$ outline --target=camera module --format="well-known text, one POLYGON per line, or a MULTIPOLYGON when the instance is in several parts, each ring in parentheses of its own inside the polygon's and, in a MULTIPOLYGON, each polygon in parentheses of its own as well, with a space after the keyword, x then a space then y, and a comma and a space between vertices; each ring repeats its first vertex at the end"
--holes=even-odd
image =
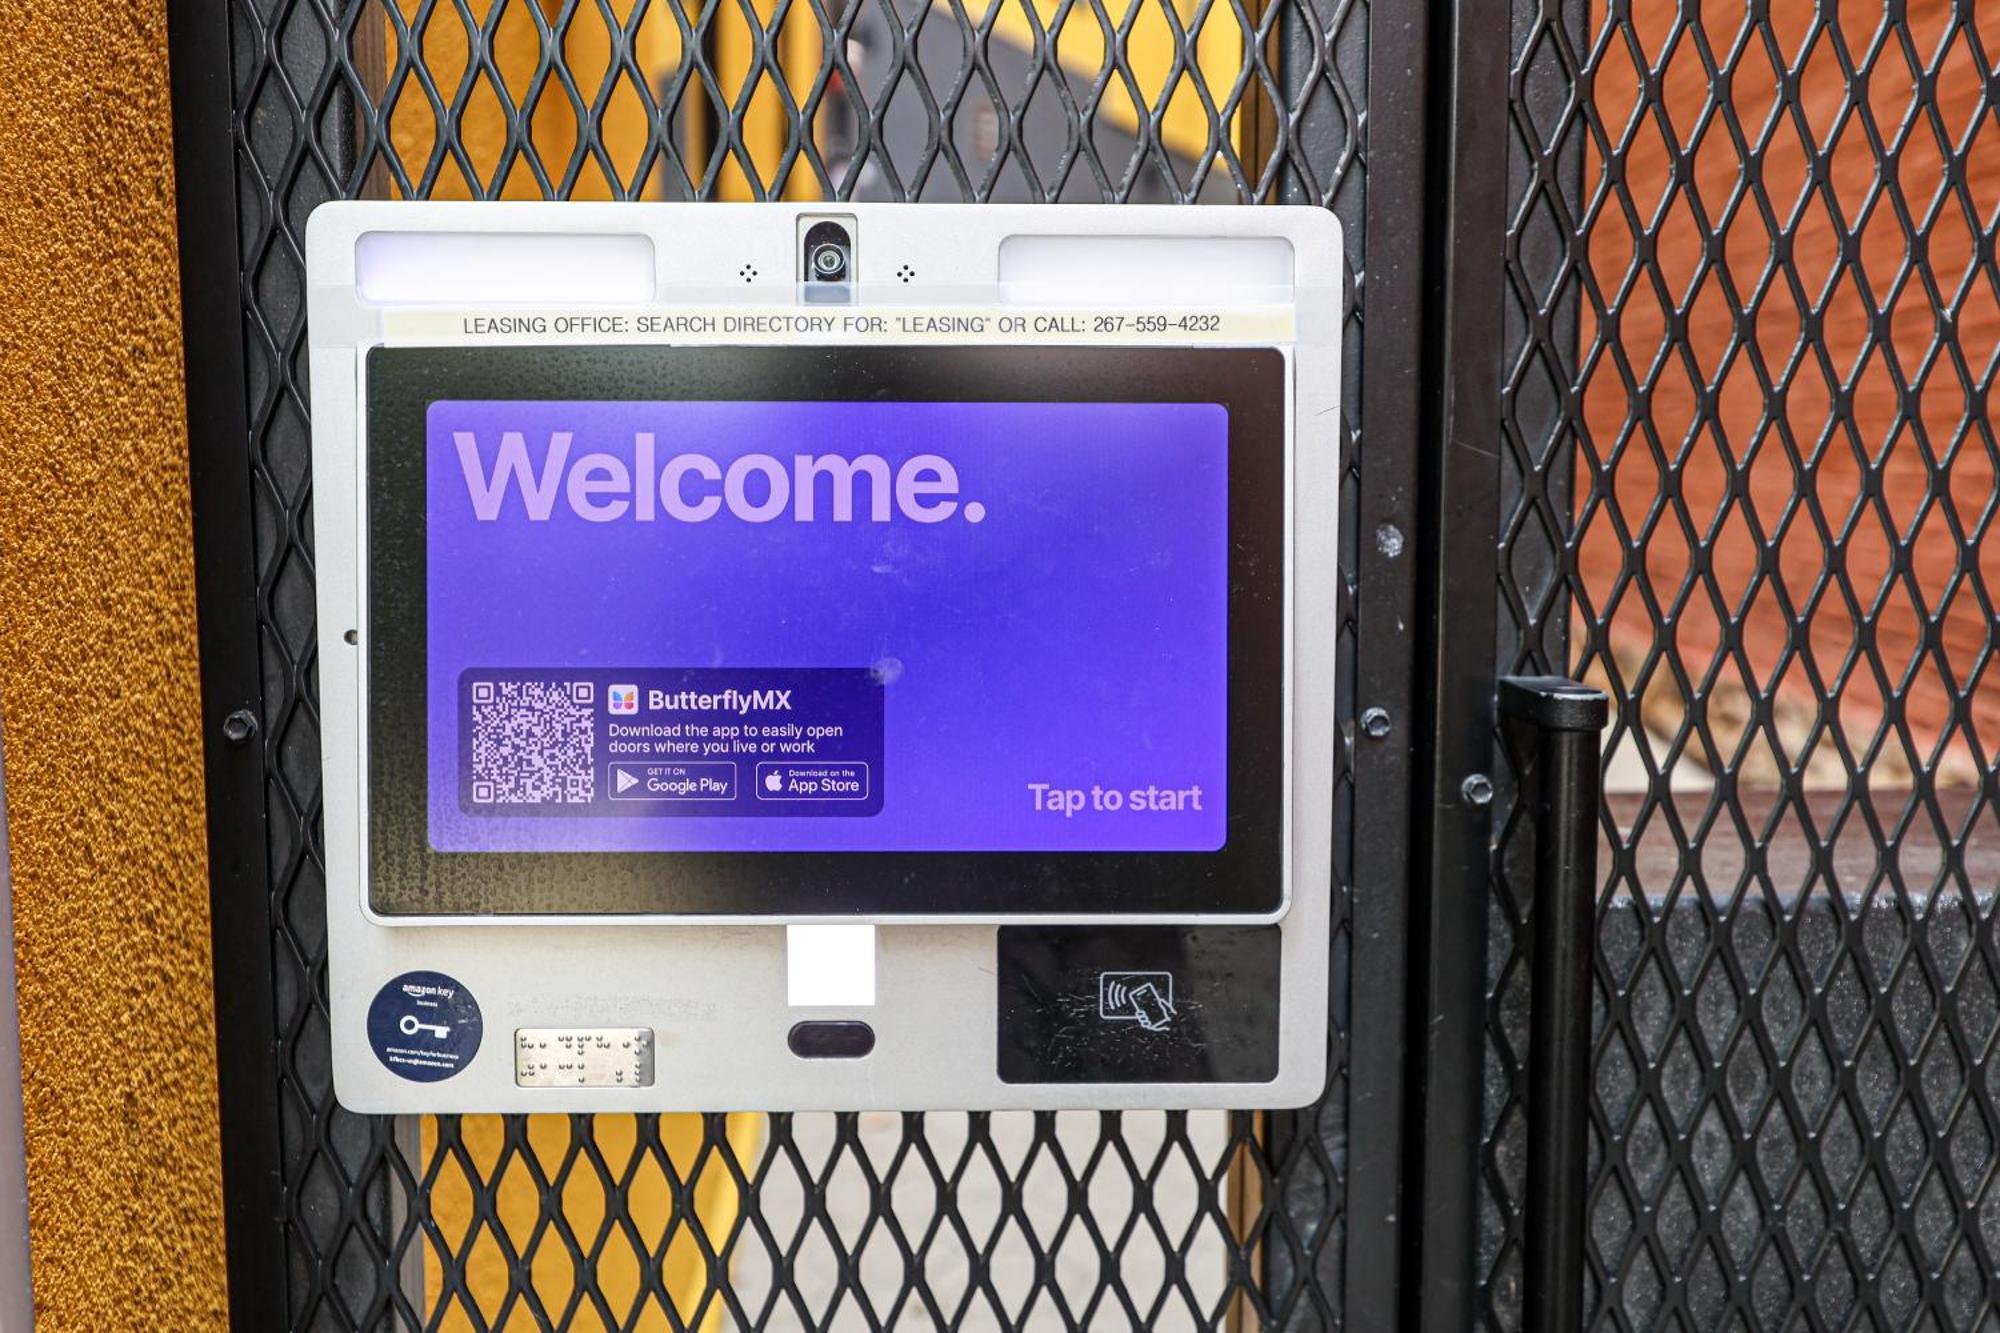
POLYGON ((816 246, 811 253, 809 261, 812 277, 819 280, 838 280, 845 276, 847 265, 847 250, 841 242, 825 242, 816 246))
POLYGON ((802 219, 800 244, 801 282, 807 286, 807 300, 850 300, 847 287, 855 278, 855 247, 850 222, 821 219, 802 219))

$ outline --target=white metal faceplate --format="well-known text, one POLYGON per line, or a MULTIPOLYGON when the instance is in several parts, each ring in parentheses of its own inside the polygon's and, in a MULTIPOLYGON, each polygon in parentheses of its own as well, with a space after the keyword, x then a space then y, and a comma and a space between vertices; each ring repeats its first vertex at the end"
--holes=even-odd
MULTIPOLYGON (((1284 1107, 1312 1101, 1325 1080, 1333 787, 1342 251, 1338 222, 1323 209, 1045 206, 337 203, 318 209, 307 231, 333 1073, 341 1103, 359 1112, 1284 1107), (374 347, 545 343, 1023 343, 1043 345, 1277 347, 1289 358, 1284 907, 1275 924, 1279 992, 1275 1076, 1240 1082, 1003 1082, 997 1013, 1004 1002, 1002 918, 886 917, 856 921, 844 946, 787 937, 805 919, 375 917, 366 895, 364 355, 374 347), (803 219, 846 218, 855 234, 851 301, 804 300, 797 278, 803 219), (977 333, 947 317, 970 310, 989 316, 977 333)), ((1226 957, 1207 972, 1211 994, 1173 972, 1099 966, 1090 950, 1135 925, 1254 927, 1255 921, 1083 917, 1078 956, 1097 997, 1075 1016, 1115 1044, 1229 1005, 1226 957)))

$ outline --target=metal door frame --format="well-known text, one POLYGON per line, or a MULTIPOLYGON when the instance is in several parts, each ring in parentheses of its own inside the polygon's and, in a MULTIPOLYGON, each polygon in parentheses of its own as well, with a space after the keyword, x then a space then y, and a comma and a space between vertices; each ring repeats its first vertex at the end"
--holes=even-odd
MULTIPOLYGON (((1310 199, 1313 161, 1351 150, 1365 157, 1366 334, 1350 352, 1368 447, 1345 523, 1356 553, 1350 596, 1360 645, 1342 721, 1355 792, 1350 837, 1352 899, 1344 1272, 1335 1309, 1313 1275, 1291 1275, 1329 1326, 1459 1328, 1470 1290, 1483 996, 1479 987, 1489 835, 1484 811, 1455 797, 1467 773, 1486 769, 1493 731, 1490 653, 1459 651, 1491 626, 1497 461, 1486 443, 1498 414, 1500 258, 1506 156, 1492 147, 1504 134, 1509 11, 1505 0, 1406 5, 1375 0, 1368 12, 1366 141, 1351 147, 1307 105, 1284 105, 1272 134, 1284 158, 1271 198, 1310 199)), ((243 208, 281 208, 284 200, 240 198, 245 110, 237 105, 231 0, 168 0, 192 495, 194 513, 231 1325, 260 1333, 293 1326, 295 1269, 281 1169, 280 1075, 292 1035, 274 1030, 277 997, 272 955, 279 917, 265 811, 271 780, 257 529, 272 501, 252 489, 254 444, 244 343, 257 308, 240 243, 243 208)), ((1276 30, 1274 76, 1299 89, 1321 75, 1326 33, 1345 9, 1331 0, 1292 0, 1276 30)), ((1272 1153, 1311 1124, 1291 1112, 1266 1117, 1272 1153)), ((348 3, 335 19, 344 33, 370 8, 348 3)), ((353 154, 337 129, 321 150, 353 154)))
MULTIPOLYGON (((1255 124, 1253 171, 1231 177, 1240 198, 1333 204, 1345 164, 1365 163, 1350 245, 1367 276, 1356 296, 1366 333, 1349 344, 1364 445, 1343 516, 1354 663, 1340 700, 1352 804, 1336 804, 1336 854, 1348 892, 1346 983, 1328 1016, 1345 1055, 1346 1167, 1324 1210, 1339 1215, 1341 1272, 1232 1269, 1237 1293, 1286 1292, 1277 1323, 1450 1333, 1509 1320, 1518 1295, 1487 1249, 1509 1247, 1522 1226, 1495 1120, 1519 1097, 1521 1041, 1495 969, 1519 971, 1520 941, 1489 950, 1489 922, 1527 920, 1511 766, 1495 717, 1495 681, 1503 671, 1568 665, 1566 581, 1575 571, 1574 518, 1604 492, 1608 474, 1577 475, 1570 450, 1589 427, 1576 384, 1591 225, 1584 184, 1584 134, 1601 43, 1633 45, 1634 6, 1591 9, 1579 0, 1223 0, 1209 5, 1260 36, 1251 65, 1273 101, 1255 124), (1566 205, 1552 243, 1583 279, 1520 299, 1536 191, 1566 205), (1348 23, 1366 22, 1365 95, 1339 108, 1327 74, 1348 23), (1527 494, 1559 530, 1517 567, 1508 507, 1527 494), (1522 407, 1521 346, 1562 366, 1548 402, 1522 407), (1533 642, 1501 641, 1528 585, 1534 585, 1533 642)), ((276 621, 261 546, 285 499, 258 491, 246 340, 263 334, 257 273, 271 255, 243 255, 240 237, 294 201, 272 197, 249 158, 256 87, 240 88, 236 68, 268 69, 301 14, 332 41, 362 43, 369 0, 169 0, 207 774, 230 1286, 235 1327, 264 1333, 305 1317, 294 1284, 335 1281, 300 1269, 296 1204, 284 1191, 282 1079, 301 1053, 300 1031, 279 1031, 284 878, 301 850, 272 844, 280 736, 312 703, 309 661, 291 679, 269 679, 259 640, 276 621)), ((1826 32, 1850 101, 1886 51, 1910 63, 1913 106, 1935 113, 1941 54, 1911 58, 1904 7, 1885 7, 1881 30, 1902 42, 1869 47, 1828 0, 1800 0, 1786 15, 1826 32)), ((330 179, 350 181, 359 136, 351 100, 376 93, 348 67, 345 77, 286 92, 321 118, 300 133, 330 179)), ((1256 1130, 1268 1160, 1296 1163, 1319 1127, 1310 1113, 1268 1113, 1256 1130)), ((392 1129, 373 1127, 372 1164, 414 1189, 392 1129)), ((1995 116, 1991 58, 1979 48, 1973 99, 1980 120, 1995 116)), ((1640 107, 1664 114, 1661 72, 1634 66, 1640 107)), ((1116 178, 1093 159, 1095 189, 1113 199, 1131 194, 1140 165, 1116 178)), ((1767 46, 1776 15, 1752 5, 1743 20, 1767 46)), ((1934 805, 1935 772, 1914 775, 1911 806, 1934 805)), ((1905 272, 1930 265, 1907 218, 1905 272)), ((1850 965, 1862 923, 1836 904, 1850 965)), ((1726 76, 1710 98, 1723 122, 1737 119, 1726 76)), ((741 155, 743 126, 734 116, 712 138, 741 155)), ((1863 143, 1877 178, 1900 147, 1863 143)), ((1708 20, 1683 4, 1669 25, 1681 35, 1708 20)), ((1898 880, 1886 906, 1908 918, 1916 901, 1898 880)), ((1989 222, 1970 242, 1990 270, 1994 243, 1989 222)), ((956 6, 932 23, 993 25, 956 6)), ((1628 1007, 1604 980, 1613 1035, 1628 1007)), ((1796 118, 1798 70, 1776 101, 1796 118)), ((1970 25, 1971 0, 1954 0, 1952 32, 1970 25)), ((1314 1140, 1315 1170, 1331 1174, 1334 1150, 1314 1140)), ((1658 269, 1658 256, 1636 250, 1628 270, 1658 269)), ((1766 185, 1744 161, 1748 189, 1765 203, 1766 185)), ((1827 341, 1808 321, 1801 301, 1802 343, 1827 341)), ((1601 184, 1624 189, 1615 152, 1601 184)), ((1740 812, 1733 770, 1720 802, 1740 812)), ((1101 0, 1084 0, 1095 21, 1111 26, 1101 0)), ((1952 160, 1953 189, 1966 191, 1964 162, 1952 160)), ((839 0, 804 0, 822 18, 839 0)), ((1938 341, 1957 312, 1939 307, 1938 341)), ((379 1297, 360 1321, 389 1316, 379 1297)), ((1782 799, 1804 801, 1790 774, 1782 799)))

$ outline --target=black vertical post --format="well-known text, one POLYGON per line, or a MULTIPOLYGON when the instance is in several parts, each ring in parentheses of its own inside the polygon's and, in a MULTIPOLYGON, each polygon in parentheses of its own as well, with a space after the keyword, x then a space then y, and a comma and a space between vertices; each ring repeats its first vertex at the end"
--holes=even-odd
POLYGON ((1500 713, 1535 728, 1537 739, 1532 771, 1535 853, 1532 945, 1523 1293, 1523 1328, 1530 1333, 1582 1333, 1585 1270, 1591 1024, 1600 774, 1599 736, 1609 713, 1605 694, 1562 677, 1515 677, 1500 681, 1500 713))
POLYGON ((258 622, 258 559, 245 338, 231 6, 211 0, 169 0, 166 13, 172 95, 191 507, 195 537, 195 586, 200 656, 223 1195, 230 1328, 260 1333, 289 1328, 280 1086, 281 1077, 266 816, 266 714, 258 622))
MULTIPOLYGON (((1486 936, 1493 872, 1491 816, 1501 500, 1503 350, 1507 342, 1505 267, 1512 0, 1460 0, 1426 5, 1424 178, 1422 282, 1416 559, 1419 563, 1416 695, 1405 743, 1411 746, 1410 990, 1406 1012, 1409 1070, 1402 1273, 1403 1323, 1415 1333, 1464 1333, 1478 1324, 1479 1217, 1486 1004, 1486 936)), ((1370 14, 1401 13, 1418 5, 1375 5, 1370 14)))

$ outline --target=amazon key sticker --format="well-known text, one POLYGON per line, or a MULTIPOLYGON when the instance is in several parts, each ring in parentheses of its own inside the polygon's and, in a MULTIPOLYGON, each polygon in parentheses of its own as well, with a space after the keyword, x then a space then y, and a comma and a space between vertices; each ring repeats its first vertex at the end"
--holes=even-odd
POLYGON ((455 979, 439 972, 411 971, 394 978, 379 990, 369 1009, 367 1027, 369 1042, 378 1060, 393 1073, 406 1080, 429 1083, 453 1077, 469 1064, 482 1044, 482 1013, 471 992, 455 979))

